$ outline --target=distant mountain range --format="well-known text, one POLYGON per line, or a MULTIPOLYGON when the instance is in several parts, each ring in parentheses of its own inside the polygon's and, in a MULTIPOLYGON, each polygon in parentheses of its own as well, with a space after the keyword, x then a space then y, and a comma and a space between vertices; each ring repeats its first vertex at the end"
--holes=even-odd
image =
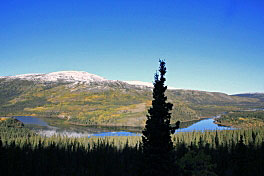
POLYGON ((264 93, 246 93, 242 94, 236 94, 231 96, 235 96, 242 97, 252 98, 256 98, 262 101, 264 101, 264 93))
MULTIPOLYGON (((85 125, 107 125, 130 126, 143 126, 145 122, 147 110, 151 105, 153 84, 139 81, 128 81, 108 80, 99 76, 85 72, 75 71, 63 71, 45 74, 28 74, 12 76, 0 76, 0 116, 27 115, 44 116, 54 118, 61 118, 70 123, 85 125)), ((168 87, 167 95, 169 101, 173 103, 174 107, 172 111, 172 122, 179 120, 184 121, 199 119, 200 117, 216 115, 217 113, 244 108, 257 107, 263 107, 263 94, 250 95, 246 94, 233 95, 231 96, 223 93, 199 91, 179 89, 168 87)))

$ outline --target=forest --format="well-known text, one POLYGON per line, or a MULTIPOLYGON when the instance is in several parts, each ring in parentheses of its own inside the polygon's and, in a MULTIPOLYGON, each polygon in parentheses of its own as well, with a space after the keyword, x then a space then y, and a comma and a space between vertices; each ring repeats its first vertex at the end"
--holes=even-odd
MULTIPOLYGON (((142 171, 142 156, 143 158, 141 136, 121 137, 107 137, 101 138, 97 137, 83 138, 69 138, 64 136, 42 137, 24 127, 22 123, 12 118, 6 118, 0 120, 0 168, 3 175, 103 175, 141 175, 142 171)), ((246 129, 215 131, 179 133, 172 135, 173 147, 173 156, 175 159, 173 172, 177 175, 204 175, 263 175, 264 153, 264 127, 256 127, 246 129)))

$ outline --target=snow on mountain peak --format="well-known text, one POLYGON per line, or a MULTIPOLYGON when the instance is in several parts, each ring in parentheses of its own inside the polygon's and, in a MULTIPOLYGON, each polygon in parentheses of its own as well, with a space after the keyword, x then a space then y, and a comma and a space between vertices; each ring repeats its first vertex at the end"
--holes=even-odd
POLYGON ((106 79, 97 75, 88 73, 89 72, 79 71, 62 71, 58 72, 53 72, 45 75, 45 78, 51 81, 56 81, 61 79, 66 81, 73 82, 79 81, 82 82, 92 82, 96 81, 97 82, 106 81, 106 79))
MULTIPOLYGON (((131 85, 140 86, 140 87, 143 86, 153 88, 154 87, 153 83, 140 81, 122 81, 125 82, 131 85)), ((168 89, 178 89, 173 87, 172 87, 168 86, 168 89)))
MULTIPOLYGON (((60 81, 70 83, 83 83, 88 84, 92 82, 102 82, 113 83, 122 82, 135 86, 143 88, 149 87, 147 88, 154 88, 153 83, 149 82, 137 81, 120 81, 108 80, 100 76, 83 71, 58 71, 60 72, 55 72, 44 74, 40 73, 34 74, 24 74, 13 76, 0 76, 0 80, 1 78, 10 79, 19 79, 31 81, 42 82, 56 82, 60 81)), ((168 89, 178 89, 173 87, 172 87, 168 86, 168 89)))
POLYGON ((25 74, 13 76, 0 77, 0 78, 19 79, 34 81, 47 82, 54 82, 58 81, 71 82, 82 82, 86 83, 93 82, 98 82, 107 81, 105 78, 98 76, 94 74, 91 74, 87 72, 81 71, 61 71, 57 72, 54 72, 46 74, 25 74))
POLYGON ((152 88, 154 87, 153 83, 140 81, 123 81, 131 85, 142 86, 144 86, 152 88))

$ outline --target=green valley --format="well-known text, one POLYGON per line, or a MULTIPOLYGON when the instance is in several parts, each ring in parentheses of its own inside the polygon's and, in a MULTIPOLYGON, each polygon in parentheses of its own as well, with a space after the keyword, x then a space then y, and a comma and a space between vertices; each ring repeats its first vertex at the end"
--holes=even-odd
POLYGON ((264 111, 262 110, 258 110, 260 111, 244 111, 230 112, 222 116, 216 120, 216 123, 227 126, 231 126, 239 128, 240 128, 259 127, 264 126, 264 111))
MULTIPOLYGON (((40 81, 20 79, 16 79, 0 78, 0 116, 34 116, 63 119, 63 122, 71 124, 84 125, 122 126, 144 126, 148 109, 151 105, 152 97, 152 89, 147 87, 142 87, 131 85, 121 81, 110 81, 85 83, 79 82, 66 82, 62 80, 56 81, 40 81)), ((197 120, 204 117, 214 116, 220 113, 238 110, 253 107, 263 107, 263 99, 234 96, 230 96, 226 94, 222 93, 175 89, 171 89, 167 91, 168 101, 174 104, 172 112, 172 124, 179 120, 183 122, 188 121, 197 120)))

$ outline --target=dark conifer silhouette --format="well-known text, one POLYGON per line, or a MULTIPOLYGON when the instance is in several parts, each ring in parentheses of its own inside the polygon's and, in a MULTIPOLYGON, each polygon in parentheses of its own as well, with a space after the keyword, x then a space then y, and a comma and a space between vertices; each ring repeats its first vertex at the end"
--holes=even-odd
POLYGON ((173 104, 166 102, 168 98, 164 95, 167 88, 164 84, 166 80, 164 76, 165 76, 166 72, 165 62, 162 60, 160 60, 160 66, 159 70, 160 74, 156 73, 154 78, 155 78, 153 93, 153 97, 152 106, 148 111, 149 115, 147 115, 147 119, 145 128, 143 131, 142 141, 143 141, 144 167, 145 165, 144 171, 144 175, 152 175, 150 176, 159 175, 165 175, 163 174, 169 175, 172 171, 174 160, 172 152, 173 150, 173 144, 171 138, 171 134, 175 133, 175 129, 179 128, 179 120, 174 128, 170 125, 171 113, 168 111, 172 110, 173 104))

